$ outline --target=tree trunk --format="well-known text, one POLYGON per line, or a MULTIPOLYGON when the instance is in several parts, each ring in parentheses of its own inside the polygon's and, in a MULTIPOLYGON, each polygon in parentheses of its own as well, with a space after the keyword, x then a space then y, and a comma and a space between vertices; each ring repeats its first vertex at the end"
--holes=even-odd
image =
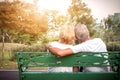
POLYGON ((5 34, 3 30, 2 31, 2 61, 4 61, 4 44, 5 34))

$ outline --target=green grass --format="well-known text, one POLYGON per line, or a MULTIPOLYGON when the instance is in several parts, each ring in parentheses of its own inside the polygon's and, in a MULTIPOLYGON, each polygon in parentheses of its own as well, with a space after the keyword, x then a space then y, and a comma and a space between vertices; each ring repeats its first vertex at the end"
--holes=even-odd
MULTIPOLYGON (((17 69, 16 55, 16 52, 23 51, 29 51, 27 52, 32 51, 43 51, 44 49, 43 45, 42 47, 41 44, 32 44, 31 46, 29 45, 30 46, 27 45, 15 43, 5 43, 4 46, 4 61, 1 60, 2 58, 2 53, 1 55, 2 51, 3 50, 0 50, 0 69, 17 69)), ((0 49, 3 49, 2 48, 2 43, 0 43, 0 49)))
POLYGON ((15 61, 10 61, 10 60, 12 56, 12 49, 17 48, 22 46, 26 46, 24 44, 10 43, 5 43, 4 46, 4 61, 1 60, 2 58, 2 43, 0 43, 0 50, 1 48, 0 52, 0 69, 17 69, 17 62, 15 61))
POLYGON ((8 70, 14 69, 18 69, 17 62, 15 61, 3 60, 5 61, 0 61, 0 69, 10 69, 8 70))
MULTIPOLYGON (((5 43, 4 46, 4 58, 6 59, 10 59, 12 55, 12 51, 13 49, 19 47, 24 46, 26 45, 14 43, 5 43)), ((0 56, 0 60, 2 56, 2 43, 0 43, 0 50, 1 48, 0 53, 1 53, 0 56)))

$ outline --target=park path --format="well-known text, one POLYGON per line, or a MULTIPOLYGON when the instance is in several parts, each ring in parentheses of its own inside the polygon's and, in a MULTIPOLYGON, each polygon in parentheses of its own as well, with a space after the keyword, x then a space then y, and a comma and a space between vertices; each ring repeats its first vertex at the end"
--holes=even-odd
POLYGON ((0 80, 19 80, 19 75, 18 70, 0 70, 0 80))

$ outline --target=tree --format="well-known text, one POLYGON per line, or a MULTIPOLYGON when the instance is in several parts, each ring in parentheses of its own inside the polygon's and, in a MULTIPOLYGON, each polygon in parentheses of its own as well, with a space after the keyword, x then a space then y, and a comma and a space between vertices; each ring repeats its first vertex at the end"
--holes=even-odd
POLYGON ((1 22, 0 25, 1 29, 3 29, 7 32, 12 31, 10 30, 15 31, 12 33, 17 32, 24 34, 24 33, 27 34, 33 35, 34 37, 39 35, 41 31, 42 32, 46 31, 48 26, 47 23, 47 17, 43 15, 40 15, 40 13, 38 13, 33 5, 27 3, 23 3, 19 1, 14 1, 16 2, 1 2, 0 11, 0 16, 1 20, 0 21, 1 22))
POLYGON ((105 28, 106 30, 104 36, 105 36, 104 39, 107 43, 107 45, 111 48, 108 50, 120 50, 120 46, 119 48, 120 44, 119 45, 120 41, 120 36, 119 38, 120 34, 120 13, 115 13, 114 15, 110 15, 106 18, 104 20, 105 28), (115 47, 115 48, 114 49, 114 47, 115 47))
POLYGON ((72 3, 68 10, 68 11, 70 15, 70 20, 71 22, 76 24, 79 23, 79 22, 84 24, 87 25, 90 31, 91 35, 95 34, 93 32, 92 26, 93 27, 95 25, 95 21, 91 14, 91 10, 87 7, 87 5, 80 0, 72 0, 72 3))
POLYGON ((120 38, 118 37, 120 34, 119 29, 120 31, 120 13, 115 13, 114 15, 110 15, 105 19, 104 20, 105 27, 107 36, 110 35, 108 36, 113 38, 109 38, 109 41, 120 41, 120 38))
MULTIPOLYGON (((20 36, 25 34, 30 35, 30 37, 33 41, 34 38, 34 40, 38 39, 38 37, 42 32, 46 32, 48 28, 48 21, 47 16, 39 13, 36 9, 35 5, 33 4, 25 3, 18 1, 20 0, 15 0, 12 2, 10 2, 7 0, 0 2, 0 28, 3 39, 3 44, 4 46, 4 42, 5 34, 6 34, 14 40, 12 41, 21 40, 19 39, 18 39, 20 36), (14 38, 14 39, 10 36, 15 36, 14 38), (19 36, 18 38, 16 36, 19 36)), ((3 48, 3 53, 1 54, 4 54, 4 47, 3 48)), ((24 37, 23 39, 25 39, 24 37)))
MULTIPOLYGON (((60 28, 63 26, 67 21, 68 20, 68 17, 66 15, 61 14, 57 10, 50 10, 46 12, 48 13, 48 17, 49 17, 48 19, 49 19, 48 26, 49 26, 49 30, 48 30, 48 33, 45 39, 48 39, 49 38, 50 40, 54 40, 55 39, 56 40, 58 38, 58 34, 55 33, 59 33, 60 28), (53 34, 55 34, 53 35, 53 34), (51 38, 51 39, 50 38, 51 38)), ((44 40, 44 39, 43 39, 44 40)), ((43 41, 44 42, 44 41, 43 41)))

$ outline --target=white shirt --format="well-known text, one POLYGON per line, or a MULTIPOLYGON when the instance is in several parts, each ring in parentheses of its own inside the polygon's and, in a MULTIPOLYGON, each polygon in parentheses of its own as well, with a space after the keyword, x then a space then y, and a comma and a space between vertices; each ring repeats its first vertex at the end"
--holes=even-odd
POLYGON ((94 38, 96 39, 92 39, 77 45, 72 47, 71 50, 72 48, 73 53, 84 52, 107 52, 106 46, 104 42, 99 38, 94 38))
MULTIPOLYGON (((49 67, 49 72, 72 72, 72 67, 49 67)), ((55 41, 57 42, 52 42, 49 44, 53 47, 56 47, 62 49, 71 48, 73 46, 71 45, 63 44, 59 42, 55 41)))
MULTIPOLYGON (((107 52, 106 46, 104 42, 99 38, 94 38, 96 39, 92 39, 82 43, 74 46, 71 48, 73 52, 73 53, 84 52, 107 52)), ((108 71, 108 67, 85 67, 84 71, 89 72, 103 72, 108 71)), ((99 55, 98 54, 98 56, 99 56, 99 55)))

